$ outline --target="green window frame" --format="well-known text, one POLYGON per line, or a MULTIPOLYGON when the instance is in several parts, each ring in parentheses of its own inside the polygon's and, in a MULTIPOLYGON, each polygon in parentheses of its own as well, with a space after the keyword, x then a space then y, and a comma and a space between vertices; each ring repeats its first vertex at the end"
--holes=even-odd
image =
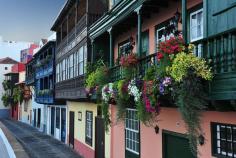
POLYGON ((212 146, 212 155, 217 157, 226 158, 236 158, 236 125, 230 124, 225 124, 213 122, 211 124, 212 146))

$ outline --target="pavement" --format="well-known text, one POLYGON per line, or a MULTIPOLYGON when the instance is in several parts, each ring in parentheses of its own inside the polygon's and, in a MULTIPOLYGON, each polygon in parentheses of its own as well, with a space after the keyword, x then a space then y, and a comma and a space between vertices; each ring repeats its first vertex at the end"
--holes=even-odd
POLYGON ((38 131, 38 130, 31 126, 20 122, 6 119, 2 120, 0 120, 6 127, 16 138, 22 145, 29 156, 31 158, 83 158, 76 153, 76 152, 66 145, 50 136, 44 134, 38 131))

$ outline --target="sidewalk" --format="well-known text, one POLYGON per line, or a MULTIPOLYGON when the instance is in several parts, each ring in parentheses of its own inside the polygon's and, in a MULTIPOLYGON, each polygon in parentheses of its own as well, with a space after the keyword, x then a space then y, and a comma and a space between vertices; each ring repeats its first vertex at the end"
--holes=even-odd
POLYGON ((20 142, 24 147, 30 158, 82 158, 70 148, 63 143, 51 137, 40 132, 34 128, 26 124, 19 122, 11 120, 1 120, 1 121, 13 134, 20 142))
MULTIPOLYGON (((17 140, 13 135, 1 122, 0 120, 0 127, 7 139, 13 150, 15 154, 16 158, 29 158, 28 154, 26 153, 24 148, 23 147, 17 140)), ((5 144, 1 144, 4 141, 0 138, 0 145, 3 148, 0 148, 0 153, 4 154, 2 153, 5 153, 2 151, 6 150, 5 146, 3 145, 5 144)), ((7 157, 7 155, 0 155, 3 157, 7 157)))

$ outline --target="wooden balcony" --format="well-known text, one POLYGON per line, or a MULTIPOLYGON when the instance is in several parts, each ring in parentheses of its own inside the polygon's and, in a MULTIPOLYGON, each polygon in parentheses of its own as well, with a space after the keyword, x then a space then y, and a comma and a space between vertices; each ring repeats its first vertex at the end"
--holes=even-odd
POLYGON ((236 43, 236 30, 232 31, 231 31, 220 34, 195 42, 194 43, 196 46, 196 51, 204 52, 202 53, 203 57, 207 59, 209 62, 211 66, 214 73, 214 78, 212 82, 210 83, 209 88, 209 94, 211 99, 214 100, 235 100, 236 98, 236 43))
MULTIPOLYGON (((53 90, 48 90, 47 89, 48 93, 39 93, 39 90, 37 95, 36 93, 35 101, 40 104, 53 104, 54 103, 54 99, 53 90)), ((46 90, 41 90, 44 91, 46 90)))
POLYGON ((75 78, 67 80, 57 83, 56 82, 55 89, 55 99, 69 99, 74 100, 87 99, 87 95, 85 89, 85 81, 84 76, 80 76, 75 78))
POLYGON ((36 78, 36 79, 43 78, 43 77, 51 75, 53 72, 53 61, 52 60, 50 61, 44 65, 40 66, 42 67, 36 68, 36 76, 35 74, 36 78))

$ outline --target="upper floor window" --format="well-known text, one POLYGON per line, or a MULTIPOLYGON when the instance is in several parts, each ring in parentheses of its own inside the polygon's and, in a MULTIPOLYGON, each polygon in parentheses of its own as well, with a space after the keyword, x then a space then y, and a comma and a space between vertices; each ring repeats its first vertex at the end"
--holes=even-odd
POLYGON ((199 9, 201 10, 198 10, 190 14, 190 40, 191 42, 194 41, 198 40, 202 38, 203 38, 203 9, 199 9))
POLYGON ((213 123, 211 124, 212 138, 212 152, 214 156, 221 157, 236 158, 236 125, 225 124, 217 123, 213 123))

